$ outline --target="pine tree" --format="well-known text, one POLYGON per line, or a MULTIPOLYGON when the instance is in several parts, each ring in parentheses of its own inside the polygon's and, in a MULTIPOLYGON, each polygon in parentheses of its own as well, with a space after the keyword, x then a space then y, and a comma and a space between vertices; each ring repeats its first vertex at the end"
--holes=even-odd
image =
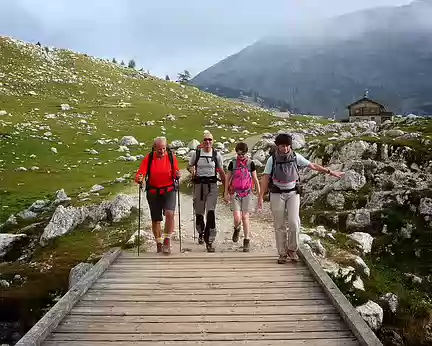
POLYGON ((181 83, 182 84, 188 84, 191 78, 189 71, 185 70, 183 73, 179 73, 177 82, 181 83))
POLYGON ((133 59, 129 61, 128 66, 130 68, 135 68, 136 66, 136 64, 134 60, 133 59))
POLYGON ((166 74, 165 79, 166 81, 170 81, 170 77, 167 75, 166 74))

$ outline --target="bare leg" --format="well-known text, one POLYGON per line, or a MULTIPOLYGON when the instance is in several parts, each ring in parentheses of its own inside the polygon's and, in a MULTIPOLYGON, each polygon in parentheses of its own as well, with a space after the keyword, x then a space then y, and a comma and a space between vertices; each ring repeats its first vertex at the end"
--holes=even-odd
POLYGON ((162 243, 162 239, 161 222, 159 221, 152 221, 152 231, 154 236, 157 243, 162 243))
POLYGON ((171 237, 172 234, 174 230, 174 211, 168 210, 166 210, 165 213, 165 222, 164 233, 165 237, 171 237))
POLYGON ((249 217, 249 213, 247 212, 242 212, 241 214, 243 229, 244 235, 244 239, 249 239, 249 232, 250 226, 249 217))

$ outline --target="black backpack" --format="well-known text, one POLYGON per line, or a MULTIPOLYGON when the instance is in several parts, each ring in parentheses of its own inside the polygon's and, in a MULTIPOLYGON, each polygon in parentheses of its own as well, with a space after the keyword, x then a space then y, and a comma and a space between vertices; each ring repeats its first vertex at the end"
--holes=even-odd
MULTIPOLYGON (((146 185, 146 190, 147 192, 149 188, 159 190, 162 188, 158 188, 150 187, 148 183, 150 178, 151 169, 151 165, 153 160, 154 152, 155 152, 153 147, 152 150, 148 155, 149 156, 147 170, 146 179, 145 177, 146 185)), ((173 152, 168 148, 167 147, 167 152, 171 166, 171 169, 173 172, 174 168, 174 161, 173 152)), ((173 187, 174 185, 174 178, 173 180, 173 187)))
MULTIPOLYGON (((206 180, 211 179, 217 181, 217 170, 219 167, 219 165, 217 159, 217 155, 218 151, 213 148, 212 150, 212 154, 211 161, 213 161, 215 164, 215 170, 214 177, 202 177, 206 180)), ((195 160, 194 164, 195 170, 197 169, 197 165, 201 155, 201 148, 197 148, 196 151, 195 160)), ((197 181, 201 180, 200 179, 200 178, 196 176, 197 181)), ((207 161, 209 160, 208 156, 207 158, 206 156, 207 161)))

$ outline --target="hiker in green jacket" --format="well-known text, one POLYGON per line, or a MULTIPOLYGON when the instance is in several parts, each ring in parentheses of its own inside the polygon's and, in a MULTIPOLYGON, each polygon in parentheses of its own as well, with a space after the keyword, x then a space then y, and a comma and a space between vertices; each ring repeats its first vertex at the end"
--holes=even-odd
POLYGON ((258 209, 262 209, 264 195, 269 188, 270 194, 270 208, 273 215, 276 243, 279 256, 278 263, 281 264, 286 263, 288 258, 293 261, 298 261, 298 257, 297 253, 299 240, 300 222, 300 218, 299 213, 301 188, 298 167, 306 167, 316 171, 326 173, 335 177, 339 178, 343 177, 345 173, 341 172, 335 172, 318 164, 312 163, 301 155, 292 151, 292 137, 287 134, 283 133, 276 136, 275 143, 277 148, 267 161, 261 180, 261 193, 258 202, 258 209))
POLYGON ((229 164, 226 178, 224 198, 228 204, 232 200, 232 204, 234 223, 234 230, 232 238, 233 242, 238 242, 241 226, 243 225, 244 238, 243 243, 243 251, 248 253, 250 248, 249 229, 250 229, 249 214, 252 210, 252 198, 254 185, 256 187, 258 196, 260 195, 260 187, 256 172, 255 163, 251 159, 247 157, 248 147, 246 143, 241 142, 236 145, 235 150, 238 156, 233 158, 229 164))

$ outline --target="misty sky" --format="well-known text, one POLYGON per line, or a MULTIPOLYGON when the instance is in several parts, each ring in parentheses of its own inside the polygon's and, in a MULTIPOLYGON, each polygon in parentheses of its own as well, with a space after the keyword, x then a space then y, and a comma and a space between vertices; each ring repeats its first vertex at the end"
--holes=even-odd
POLYGON ((128 61, 133 58, 139 67, 150 70, 151 74, 163 77, 168 73, 172 79, 176 77, 177 72, 187 69, 194 75, 264 36, 277 32, 289 31, 289 27, 302 23, 371 7, 408 4, 409 0, 266 0, 120 0, 0 0, 0 35, 12 36, 22 40, 65 48, 106 58, 128 61))

